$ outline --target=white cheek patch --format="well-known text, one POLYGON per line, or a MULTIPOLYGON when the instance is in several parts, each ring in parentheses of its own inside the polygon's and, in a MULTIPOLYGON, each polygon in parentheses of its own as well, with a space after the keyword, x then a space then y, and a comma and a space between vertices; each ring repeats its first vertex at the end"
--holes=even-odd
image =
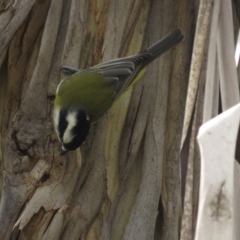
POLYGON ((63 143, 66 144, 70 143, 74 137, 74 135, 72 133, 72 129, 77 125, 77 121, 76 116, 77 118, 77 113, 75 112, 70 112, 66 117, 66 119, 68 123, 68 125, 64 133, 63 138, 63 143))
POLYGON ((58 129, 59 120, 60 110, 61 109, 54 109, 53 114, 53 119, 54 123, 55 131, 60 141, 60 139, 58 129))
POLYGON ((62 144, 61 148, 63 151, 67 151, 63 144, 62 144))

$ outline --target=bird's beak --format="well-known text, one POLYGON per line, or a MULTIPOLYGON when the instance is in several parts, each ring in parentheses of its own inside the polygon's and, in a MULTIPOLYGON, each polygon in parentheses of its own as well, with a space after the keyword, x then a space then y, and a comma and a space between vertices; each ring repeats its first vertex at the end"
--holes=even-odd
POLYGON ((68 152, 65 150, 61 149, 60 154, 58 155, 62 156, 66 154, 68 152))
POLYGON ((67 151, 63 145, 62 145, 60 153, 60 156, 62 156, 66 154, 67 152, 67 151))

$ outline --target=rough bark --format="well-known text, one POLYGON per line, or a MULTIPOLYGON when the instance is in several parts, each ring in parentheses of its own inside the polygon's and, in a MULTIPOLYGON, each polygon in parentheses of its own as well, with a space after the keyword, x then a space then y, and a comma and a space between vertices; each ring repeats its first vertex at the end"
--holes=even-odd
POLYGON ((0 4, 0 78, 1 169, 2 187, 0 210, 0 239, 139 239, 178 239, 181 214, 179 159, 180 143, 194 29, 193 1, 189 0, 174 1, 142 0, 74 0, 70 1, 64 0, 26 0, 0 4), (136 53, 145 47, 149 46, 176 27, 181 28, 185 38, 183 42, 150 65, 145 75, 132 91, 128 91, 99 122, 93 126, 85 144, 79 150, 69 153, 64 157, 59 156, 59 143, 53 130, 51 115, 54 96, 57 85, 63 76, 59 69, 61 65, 84 68, 111 59, 136 53))

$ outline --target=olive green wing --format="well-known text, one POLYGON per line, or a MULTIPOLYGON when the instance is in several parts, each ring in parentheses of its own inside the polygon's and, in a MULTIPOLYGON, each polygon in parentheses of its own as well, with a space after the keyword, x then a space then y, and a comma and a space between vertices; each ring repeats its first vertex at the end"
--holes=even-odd
MULTIPOLYGON (((183 37, 179 29, 176 29, 170 33, 160 40, 153 45, 141 52, 135 55, 127 57, 115 59, 110 61, 99 64, 85 70, 79 70, 81 71, 74 74, 81 74, 85 72, 85 71, 97 73, 102 76, 104 80, 111 88, 115 93, 117 97, 122 93, 130 86, 136 83, 137 81, 142 75, 145 71, 145 67, 152 61, 169 49, 176 45, 181 41, 183 37)), ((79 71, 76 69, 72 69, 70 68, 66 70, 73 71, 79 71)))
POLYGON ((116 97, 116 93, 112 89, 110 83, 104 79, 103 75, 97 70, 93 70, 89 71, 86 70, 81 72, 74 74, 62 80, 57 89, 55 101, 54 102, 55 108, 66 108, 70 110, 73 109, 81 109, 85 110, 88 114, 92 122, 97 120, 111 107, 116 97))
POLYGON ((64 96, 64 99, 69 99, 67 104, 70 105, 77 102, 81 104, 92 111, 96 111, 96 108, 103 106, 100 112, 109 108, 117 97, 138 80, 143 73, 147 65, 156 58, 163 53, 181 41, 183 37, 180 30, 176 29, 159 41, 141 53, 128 57, 120 58, 99 64, 88 69, 78 71, 75 69, 69 71, 77 72, 69 77, 64 79, 59 85, 57 89, 57 104, 64 96), (97 105, 95 99, 98 98, 97 105))
POLYGON ((122 58, 117 59, 97 65, 90 68, 92 70, 97 69, 107 82, 108 82, 112 89, 116 94, 116 96, 120 95, 123 92, 133 83, 138 74, 141 70, 142 69, 142 65, 150 56, 150 54, 146 53, 142 53, 144 54, 138 54, 133 56, 122 58))

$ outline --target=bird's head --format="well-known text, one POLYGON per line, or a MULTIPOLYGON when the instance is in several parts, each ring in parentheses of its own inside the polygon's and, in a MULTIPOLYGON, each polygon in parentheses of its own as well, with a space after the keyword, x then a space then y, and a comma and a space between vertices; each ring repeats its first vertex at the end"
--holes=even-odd
POLYGON ((61 147, 61 151, 60 155, 64 155, 67 151, 72 151, 78 148, 85 140, 88 134, 90 127, 90 121, 89 117, 85 111, 81 109, 68 109, 64 108, 66 109, 58 109, 54 110, 54 120, 55 130, 62 145, 61 147))

